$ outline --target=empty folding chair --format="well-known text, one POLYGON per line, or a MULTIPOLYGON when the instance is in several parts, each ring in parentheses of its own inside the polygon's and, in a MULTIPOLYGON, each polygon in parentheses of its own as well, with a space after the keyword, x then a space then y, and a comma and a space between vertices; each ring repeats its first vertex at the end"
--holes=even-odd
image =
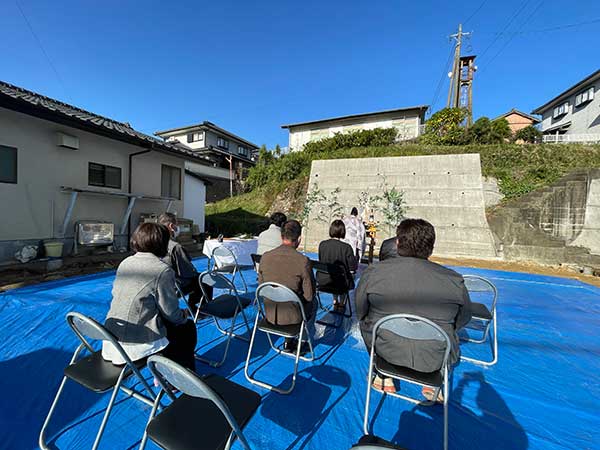
MULTIPOLYGON (((317 298, 321 309, 327 312, 340 315, 347 318, 351 318, 353 314, 350 298, 350 292, 346 284, 344 268, 334 264, 330 264, 317 261, 311 260, 312 266, 316 272, 317 286, 317 298), (345 304, 345 311, 341 313, 324 306, 321 298, 320 293, 325 293, 339 296, 340 301, 345 304), (319 284, 320 274, 327 276, 331 282, 326 284, 319 284)), ((335 324, 319 321, 323 325, 336 326, 335 324)))
POLYGON ((481 292, 487 292, 492 294, 492 301, 489 307, 482 303, 472 302, 472 317, 471 322, 478 322, 484 325, 482 339, 477 339, 467 338, 466 341, 479 344, 485 343, 490 333, 490 328, 492 328, 493 339, 492 356, 492 361, 487 361, 461 356, 461 360, 466 361, 485 366, 491 366, 497 363, 498 357, 497 325, 496 312, 496 306, 498 294, 497 289, 491 281, 483 277, 474 275, 464 275, 465 285, 470 293, 481 292))
POLYGON ((189 449, 229 449, 236 438, 245 450, 251 450, 242 430, 261 404, 260 395, 218 375, 212 375, 202 378, 188 369, 162 356, 151 356, 148 360, 148 367, 161 386, 161 390, 154 403, 139 450, 144 450, 148 438, 164 449, 170 450, 189 449), (165 392, 172 402, 156 415, 161 400, 165 392), (181 394, 178 398, 173 394, 171 386, 179 390, 181 394))
POLYGON ((235 255, 231 250, 224 245, 215 248, 212 253, 209 262, 209 270, 215 270, 222 273, 231 273, 231 282, 235 283, 235 278, 237 274, 239 274, 244 287, 244 292, 247 292, 247 285, 243 275, 242 270, 245 266, 239 264, 235 255))
POLYGON ((367 382, 367 388, 364 421, 363 425, 365 434, 369 434, 368 425, 371 390, 375 372, 382 376, 434 389, 433 401, 423 401, 397 393, 384 393, 384 395, 391 395, 421 405, 431 405, 435 404, 441 389, 443 389, 444 423, 444 449, 447 450, 448 436, 449 371, 448 362, 451 347, 451 342, 446 332, 438 325, 425 318, 408 314, 393 314, 380 319, 374 326, 372 334, 372 343, 370 351, 370 364, 367 382), (380 331, 390 332, 401 338, 413 341, 414 345, 419 345, 419 341, 428 341, 435 340, 445 343, 445 350, 440 370, 432 373, 424 373, 408 368, 391 364, 377 354, 376 343, 380 331))
POLYGON ((261 261, 261 255, 256 254, 252 254, 250 255, 253 263, 254 269, 257 273, 259 269, 260 259, 261 261))
POLYGON ((402 450, 406 450, 401 447, 395 445, 395 444, 373 435, 365 435, 349 450, 380 450, 385 449, 402 450))
POLYGON ((235 334, 237 316, 241 313, 248 333, 250 332, 250 327, 244 309, 251 304, 252 299, 239 294, 233 282, 220 273, 214 271, 212 272, 204 272, 199 275, 199 283, 203 292, 203 296, 198 306, 195 321, 197 320, 200 314, 213 318, 215 324, 219 332, 226 336, 226 344, 222 359, 219 361, 210 361, 196 355, 196 359, 209 364, 213 367, 220 367, 226 359, 232 337, 247 341, 248 338, 235 334), (217 289, 223 289, 228 292, 213 297, 210 301, 207 300, 209 297, 205 291, 205 285, 213 288, 213 292, 217 289), (230 319, 231 323, 228 330, 223 329, 218 321, 221 319, 230 319))
POLYGON ((81 343, 75 351, 69 364, 64 370, 64 376, 42 427, 39 437, 39 447, 45 450, 49 448, 46 443, 46 430, 61 395, 67 379, 71 379, 86 388, 97 393, 103 393, 112 389, 112 393, 94 442, 92 449, 95 450, 99 444, 119 390, 151 406, 156 398, 147 382, 140 373, 140 369, 145 366, 145 359, 134 362, 128 357, 114 335, 96 321, 82 314, 75 312, 71 312, 66 315, 67 322, 81 343), (116 365, 102 358, 101 350, 95 351, 88 340, 94 341, 107 341, 111 343, 125 361, 125 365, 116 365), (148 397, 137 391, 123 386, 123 382, 132 375, 136 376, 148 394, 148 397), (86 356, 79 357, 84 350, 90 353, 86 356))
POLYGON ((290 393, 293 389, 295 385, 299 360, 310 361, 314 361, 314 353, 312 339, 309 333, 308 324, 303 305, 297 294, 287 287, 277 283, 267 282, 260 285, 256 292, 256 296, 258 308, 245 366, 245 376, 252 383, 271 390, 284 394, 290 393), (253 347, 257 331, 265 332, 271 348, 279 354, 295 358, 294 368, 291 386, 287 389, 279 388, 265 382, 256 379, 249 374, 249 366, 253 347), (296 303, 302 315, 302 323, 291 325, 277 325, 269 323, 266 318, 264 303, 265 298, 276 303, 296 303), (271 335, 287 338, 298 338, 298 344, 295 354, 284 352, 280 347, 276 347, 271 339, 271 335), (310 352, 311 357, 301 356, 302 341, 306 336, 310 352))

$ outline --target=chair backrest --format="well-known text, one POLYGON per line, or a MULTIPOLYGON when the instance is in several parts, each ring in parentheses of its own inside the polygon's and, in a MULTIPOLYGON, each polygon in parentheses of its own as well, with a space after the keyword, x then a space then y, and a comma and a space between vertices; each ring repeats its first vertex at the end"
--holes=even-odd
POLYGON ((207 294, 204 290, 204 285, 210 286, 214 289, 226 289, 238 296, 237 290, 233 282, 222 274, 214 270, 202 272, 199 276, 199 283, 205 297, 208 298, 207 294))
POLYGON ((221 245, 213 249, 211 256, 211 260, 213 267, 219 267, 238 266, 237 259, 233 251, 224 245, 221 245), (232 262, 227 262, 223 263, 223 260, 229 260, 232 262), (216 260, 220 257, 220 261, 216 260))
POLYGON ((252 260, 255 271, 258 271, 259 263, 260 265, 261 255, 255 254, 250 254, 251 260, 252 260))
POLYGON ((301 312, 304 321, 306 322, 306 319, 302 302, 296 293, 289 288, 279 283, 271 282, 266 282, 259 285, 256 291, 256 298, 258 302, 259 308, 264 316, 264 300, 267 299, 276 303, 297 303, 301 312))
POLYGON ((135 367, 133 363, 120 344, 115 336, 102 325, 95 320, 80 313, 76 312, 69 312, 66 316, 67 323, 88 351, 92 352, 95 351, 87 339, 107 341, 111 343, 116 349, 125 362, 131 367, 135 367))
POLYGON ((172 398, 175 398, 169 386, 170 385, 177 389, 183 394, 189 396, 208 400, 215 404, 224 416, 244 447, 249 450, 250 448, 238 424, 227 405, 218 394, 213 391, 200 377, 188 369, 169 359, 163 356, 158 355, 154 355, 148 358, 147 364, 150 371, 157 379, 163 390, 172 398))
POLYGON ((467 290, 471 293, 474 292, 491 292, 493 296, 491 308, 492 312, 495 311, 498 296, 498 292, 496 287, 489 279, 476 275, 467 274, 463 276, 467 290))
POLYGON ((373 336, 371 350, 371 355, 375 354, 375 346, 379 330, 389 331, 400 337, 414 341, 433 340, 440 341, 445 343, 445 352, 441 367, 443 370, 447 365, 451 347, 451 342, 449 337, 445 331, 438 325, 432 321, 423 317, 410 314, 391 314, 377 321, 373 329, 373 336))

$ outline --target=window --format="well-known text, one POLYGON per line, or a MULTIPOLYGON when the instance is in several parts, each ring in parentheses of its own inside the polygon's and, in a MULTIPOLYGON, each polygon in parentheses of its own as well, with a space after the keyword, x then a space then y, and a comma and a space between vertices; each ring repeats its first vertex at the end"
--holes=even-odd
POLYGON ((589 102, 593 100, 594 98, 594 88, 593 86, 576 95, 575 102, 575 106, 580 106, 589 102))
POLYGON ((565 102, 565 103, 554 108, 553 113, 553 118, 557 118, 563 116, 569 112, 569 102, 565 102))
POLYGON ((88 168, 88 184, 91 186, 106 187, 110 188, 121 189, 121 168, 90 162, 88 168))
POLYGON ((229 149, 229 141, 223 138, 219 137, 217 139, 217 146, 224 149, 229 149))
POLYGON ((187 136, 187 142, 190 143, 194 142, 203 141, 204 139, 204 132, 200 132, 189 133, 187 136))
POLYGON ((243 156, 248 157, 249 151, 249 150, 247 147, 243 146, 238 146, 238 154, 242 155, 243 156))
POLYGON ((8 183, 17 184, 17 148, 0 145, 0 183, 8 183))
POLYGON ((181 169, 176 167, 166 165, 162 165, 161 170, 161 196, 164 197, 179 199, 181 198, 180 190, 181 182, 181 169))

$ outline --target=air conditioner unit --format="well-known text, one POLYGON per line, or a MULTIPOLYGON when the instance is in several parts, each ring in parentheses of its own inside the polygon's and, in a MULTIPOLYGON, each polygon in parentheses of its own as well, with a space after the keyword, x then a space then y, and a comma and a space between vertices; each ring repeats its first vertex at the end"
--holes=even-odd
POLYGON ((61 132, 57 132, 57 144, 58 146, 75 150, 79 149, 79 138, 75 136, 69 135, 61 132))

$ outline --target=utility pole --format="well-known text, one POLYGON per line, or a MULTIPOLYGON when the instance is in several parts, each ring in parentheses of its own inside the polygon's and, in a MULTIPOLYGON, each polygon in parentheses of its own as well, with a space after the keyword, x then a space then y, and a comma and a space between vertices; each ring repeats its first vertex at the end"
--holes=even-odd
POLYGON ((468 109, 467 126, 472 123, 472 84, 474 73, 477 69, 474 63, 475 56, 461 56, 461 50, 463 41, 463 37, 468 37, 472 35, 472 32, 462 32, 462 24, 459 24, 457 33, 450 35, 449 38, 455 40, 456 44, 452 71, 448 74, 450 81, 447 103, 447 107, 457 108, 462 107, 468 109))
POLYGON ((230 190, 230 197, 233 197, 233 160, 232 155, 230 155, 225 157, 225 159, 229 164, 229 172, 230 190))
POLYGON ((459 24, 458 28, 458 32, 449 36, 450 39, 454 39, 456 41, 452 72, 449 73, 450 81, 447 104, 447 107, 459 107, 460 89, 460 62, 462 42, 462 38, 470 36, 472 32, 462 32, 462 24, 459 24))

